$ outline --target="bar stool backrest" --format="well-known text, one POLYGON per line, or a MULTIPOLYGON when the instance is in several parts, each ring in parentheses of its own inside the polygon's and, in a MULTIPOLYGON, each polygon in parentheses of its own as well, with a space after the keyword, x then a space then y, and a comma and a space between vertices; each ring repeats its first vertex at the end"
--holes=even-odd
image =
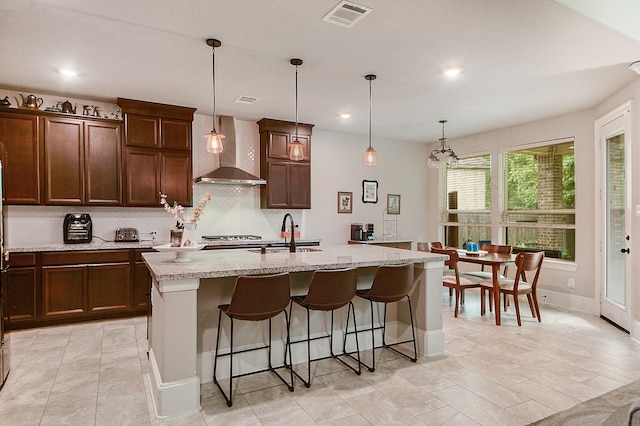
POLYGON ((399 265, 383 265, 378 267, 371 287, 367 294, 368 297, 375 301, 382 302, 394 302, 399 300, 406 296, 410 290, 413 283, 414 274, 413 273, 413 264, 403 264, 399 265))
POLYGON ((330 270, 316 270, 313 274, 308 293, 303 303, 311 309, 322 310, 332 310, 337 309, 349 303, 356 294, 357 281, 356 268, 348 268, 350 269, 330 270))
POLYGON ((290 280, 288 272, 279 274, 251 276, 239 276, 236 281, 227 313, 230 317, 243 320, 258 321, 271 318, 285 310, 289 303, 290 297, 290 280))

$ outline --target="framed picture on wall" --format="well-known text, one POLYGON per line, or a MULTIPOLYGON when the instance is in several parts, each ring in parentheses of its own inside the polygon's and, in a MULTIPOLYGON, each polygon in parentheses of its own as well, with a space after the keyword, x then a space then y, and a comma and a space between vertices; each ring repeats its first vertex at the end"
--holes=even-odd
POLYGON ((387 214, 400 214, 400 195, 398 194, 388 194, 387 197, 387 214))
POLYGON ((352 208, 353 192, 338 192, 338 196, 337 213, 352 213, 352 208))
POLYGON ((378 203, 378 182, 376 181, 363 180, 363 184, 362 203, 378 203))

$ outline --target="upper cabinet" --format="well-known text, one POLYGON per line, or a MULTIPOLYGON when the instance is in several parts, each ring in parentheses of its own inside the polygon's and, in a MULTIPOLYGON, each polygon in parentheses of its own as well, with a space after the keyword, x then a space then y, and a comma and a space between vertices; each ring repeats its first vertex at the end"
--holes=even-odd
POLYGON ((195 108, 175 106, 118 98, 118 104, 122 110, 125 124, 124 145, 125 193, 124 206, 159 206, 159 192, 165 193, 170 202, 176 201, 184 206, 192 205, 191 128, 195 108))
POLYGON ((91 205, 118 206, 122 205, 121 177, 121 123, 85 121, 81 119, 54 117, 43 118, 44 136, 44 171, 45 205, 91 205))
POLYGON ((298 123, 297 139, 303 146, 304 158, 300 161, 293 161, 288 158, 289 148, 296 138, 296 128, 295 123, 265 118, 258 122, 260 135, 261 161, 260 177, 267 181, 266 185, 261 186, 261 208, 274 209, 311 209, 310 185, 311 137, 313 125, 298 123))
POLYGON ((0 110, 0 142, 4 143, 7 151, 6 164, 4 164, 5 192, 5 203, 10 204, 41 204, 41 186, 39 165, 40 147, 39 116, 35 114, 25 114, 18 110, 12 109, 0 110))
POLYGON ((121 121, 18 109, 7 109, 0 112, 0 141, 4 142, 7 150, 7 159, 5 167, 6 204, 83 205, 122 205, 121 162, 121 121))

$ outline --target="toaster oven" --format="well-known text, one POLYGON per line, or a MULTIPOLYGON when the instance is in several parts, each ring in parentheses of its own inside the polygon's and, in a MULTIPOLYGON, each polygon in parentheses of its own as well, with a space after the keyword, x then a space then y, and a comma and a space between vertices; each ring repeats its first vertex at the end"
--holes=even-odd
POLYGON ((64 243, 90 243, 92 240, 92 222, 89 214, 66 214, 63 225, 63 235, 64 243))

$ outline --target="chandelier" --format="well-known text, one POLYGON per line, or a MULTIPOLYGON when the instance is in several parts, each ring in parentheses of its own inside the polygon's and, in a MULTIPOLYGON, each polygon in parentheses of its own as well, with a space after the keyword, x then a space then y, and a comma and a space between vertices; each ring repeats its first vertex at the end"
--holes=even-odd
POLYGON ((459 158, 452 149, 452 148, 448 146, 447 141, 448 140, 445 136, 444 127, 448 120, 442 120, 438 121, 442 124, 442 137, 439 139, 440 143, 440 147, 433 150, 430 154, 428 158, 428 163, 430 167, 438 168, 440 161, 444 160, 444 154, 446 154, 446 158, 447 164, 451 167, 457 167, 459 158))

